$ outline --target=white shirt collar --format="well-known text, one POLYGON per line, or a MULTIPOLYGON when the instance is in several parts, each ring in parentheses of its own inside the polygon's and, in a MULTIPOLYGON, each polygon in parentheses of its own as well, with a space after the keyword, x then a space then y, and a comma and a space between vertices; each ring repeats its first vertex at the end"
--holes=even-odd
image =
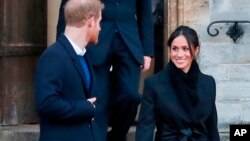
POLYGON ((86 49, 84 48, 82 49, 73 42, 70 38, 65 35, 66 37, 69 41, 75 51, 77 55, 83 56, 86 52, 86 49))

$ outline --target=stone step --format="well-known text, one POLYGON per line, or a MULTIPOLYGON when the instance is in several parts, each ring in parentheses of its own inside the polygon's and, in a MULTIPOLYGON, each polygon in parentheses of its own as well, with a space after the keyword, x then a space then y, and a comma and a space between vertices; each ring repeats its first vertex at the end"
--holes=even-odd
MULTIPOLYGON (((0 141, 38 141, 39 133, 39 125, 37 124, 35 125, 26 125, 8 126, 0 126, 0 141)), ((135 130, 136 130, 135 126, 134 126, 130 128, 128 135, 128 141, 134 141, 135 135, 135 130)), ((220 133, 221 139, 221 141, 229 141, 229 133, 227 132, 222 132, 220 133)))
POLYGON ((0 141, 38 141, 39 133, 39 125, 37 124, 35 125, 25 125, 7 126, 0 126, 0 141))

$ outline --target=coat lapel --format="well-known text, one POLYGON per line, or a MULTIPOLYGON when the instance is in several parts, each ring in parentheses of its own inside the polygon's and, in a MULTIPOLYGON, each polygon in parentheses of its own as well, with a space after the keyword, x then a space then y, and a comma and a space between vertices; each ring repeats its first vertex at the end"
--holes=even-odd
MULTIPOLYGON (((88 89, 86 85, 87 84, 84 72, 83 71, 81 64, 78 58, 77 59, 77 55, 72 46, 68 40, 65 36, 65 35, 62 34, 58 39, 58 40, 64 47, 68 53, 73 63, 81 78, 83 82, 84 92, 85 90, 85 95, 87 98, 91 96, 90 95, 88 89)), ((91 73, 92 75, 92 72, 91 73)))

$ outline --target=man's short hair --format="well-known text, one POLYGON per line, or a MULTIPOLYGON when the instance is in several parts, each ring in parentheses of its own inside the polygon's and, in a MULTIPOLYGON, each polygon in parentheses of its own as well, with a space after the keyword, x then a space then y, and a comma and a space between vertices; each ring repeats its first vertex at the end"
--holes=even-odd
POLYGON ((104 8, 104 4, 103 4, 98 0, 68 0, 68 1, 65 6, 64 12, 65 16, 65 21, 67 25, 78 25, 79 23, 84 24, 85 24, 86 20, 90 18, 91 17, 95 17, 93 18, 98 19, 100 15, 99 15, 101 10, 104 8))

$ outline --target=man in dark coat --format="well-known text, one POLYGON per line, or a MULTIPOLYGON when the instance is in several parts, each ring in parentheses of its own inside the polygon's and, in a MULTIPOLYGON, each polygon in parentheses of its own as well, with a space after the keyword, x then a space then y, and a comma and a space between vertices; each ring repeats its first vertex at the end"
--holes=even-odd
POLYGON ((66 3, 65 10, 65 14, 66 24, 65 33, 60 35, 55 43, 46 49, 41 56, 38 63, 36 73, 36 93, 35 97, 38 114, 40 118, 40 141, 99 141, 99 128, 95 121, 94 117, 96 112, 95 106, 95 101, 98 101, 98 95, 95 91, 96 85, 91 65, 89 63, 89 58, 85 53, 86 51, 85 46, 90 43, 97 44, 100 29, 101 11, 104 6, 99 0, 71 0, 66 3))
MULTIPOLYGON (((151 60, 153 56, 153 30, 152 19, 151 0, 101 0, 105 5, 105 7, 102 16, 101 27, 102 31, 100 32, 98 44, 93 49, 90 45, 87 52, 91 60, 92 65, 93 63, 96 76, 101 79, 98 82, 98 90, 103 93, 99 96, 103 101, 97 101, 97 105, 101 105, 102 109, 97 109, 101 115, 97 117, 96 121, 105 129, 107 128, 107 113, 110 113, 109 122, 111 129, 108 135, 108 141, 125 141, 129 127, 133 124, 137 111, 137 107, 140 102, 140 98, 138 93, 138 89, 141 69, 145 71, 149 69, 151 60), (107 103, 109 100, 109 107, 107 112, 107 103)), ((58 26, 63 25, 63 18, 59 17, 59 21, 58 26)), ((103 135, 104 139, 106 135, 104 131, 103 135)), ((59 35, 62 31, 58 31, 59 35)), ((63 14, 59 13, 62 17, 63 14)))

